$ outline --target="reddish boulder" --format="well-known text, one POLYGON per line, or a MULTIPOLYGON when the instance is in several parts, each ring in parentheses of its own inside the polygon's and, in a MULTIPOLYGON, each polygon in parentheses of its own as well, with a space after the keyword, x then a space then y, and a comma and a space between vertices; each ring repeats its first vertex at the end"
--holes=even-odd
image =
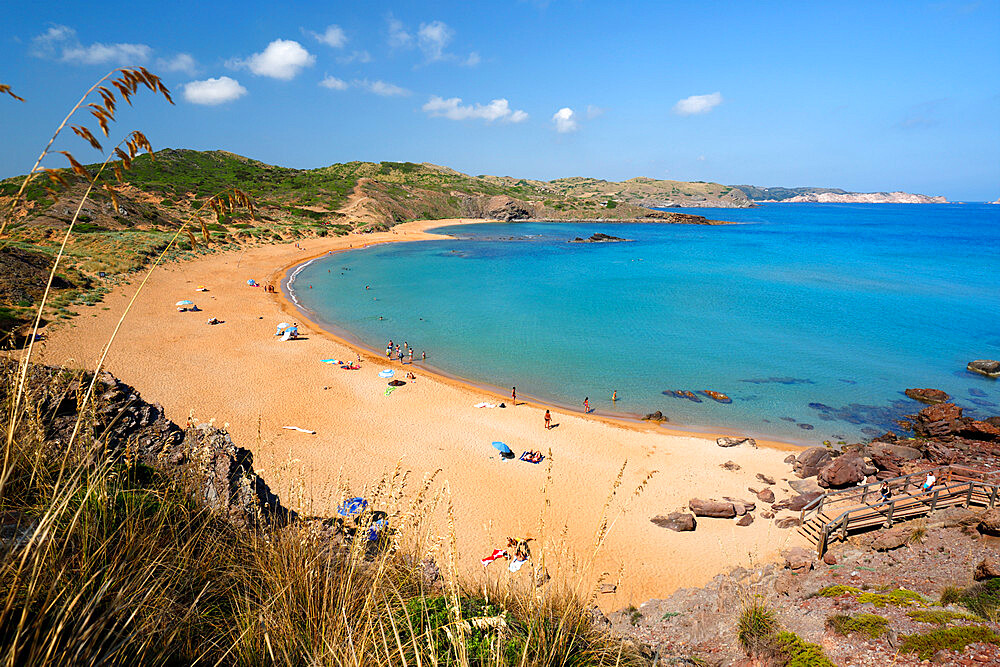
POLYGON ((1000 427, 986 421, 971 420, 961 429, 961 435, 967 438, 990 441, 1000 440, 1000 427))
POLYGON ((859 483, 864 477, 866 465, 863 458, 856 453, 848 453, 835 459, 820 470, 817 476, 817 482, 821 487, 830 488, 841 488, 859 483))
POLYGON ((782 529, 786 529, 801 525, 801 520, 797 517, 784 517, 775 520, 774 525, 778 528, 782 529))
POLYGON ((770 488, 766 488, 756 493, 757 498, 762 502, 770 504, 775 502, 775 496, 773 492, 770 488))
POLYGON ((748 526, 753 523, 754 519, 753 515, 749 513, 746 513, 735 523, 739 526, 744 527, 748 526))
POLYGON ((914 400, 930 405, 945 402, 949 400, 949 395, 943 391, 935 389, 927 388, 920 389, 918 388, 905 389, 905 395, 914 400))
POLYGON ((651 522, 658 526, 679 532, 692 531, 696 529, 696 523, 694 515, 680 512, 673 512, 666 516, 659 515, 652 518, 651 522))
POLYGON ((817 446, 805 450, 798 456, 793 464, 793 470, 798 477, 803 478, 814 476, 827 464, 832 460, 830 453, 826 448, 817 446))
POLYGON ((990 377, 1000 377, 1000 361, 994 360, 976 360, 968 362, 967 366, 967 370, 976 373, 990 377))
POLYGON ((781 552, 785 562, 785 567, 793 572, 803 574, 809 572, 813 567, 814 561, 814 557, 812 552, 802 547, 795 547, 781 552))
POLYGON ((733 518, 738 514, 732 502, 715 500, 705 500, 694 498, 689 501, 689 507, 696 516, 700 517, 723 518, 733 518))
POLYGON ((923 437, 938 437, 950 435, 958 432, 963 428, 962 408, 950 403, 940 403, 925 408, 912 418, 913 422, 913 430, 916 435, 923 437))
POLYGON ((780 510, 785 509, 797 512, 802 510, 808 504, 823 494, 819 492, 813 493, 804 493, 776 503, 772 506, 776 510, 780 510))
POLYGON ((992 555, 987 555, 980 561, 974 570, 973 577, 976 581, 981 581, 987 579, 991 579, 1000 577, 1000 560, 996 557, 992 555))
POLYGON ((977 529, 982 533, 994 536, 1000 536, 1000 508, 995 508, 987 511, 980 517, 980 521, 977 529))

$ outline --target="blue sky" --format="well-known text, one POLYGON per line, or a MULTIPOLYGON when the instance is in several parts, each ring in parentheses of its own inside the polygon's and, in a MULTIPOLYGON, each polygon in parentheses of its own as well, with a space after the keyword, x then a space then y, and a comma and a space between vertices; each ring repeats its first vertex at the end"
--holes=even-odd
MULTIPOLYGON (((547 179, 583 175, 618 180, 635 176, 786 186, 817 185, 860 191, 901 190, 944 195, 955 201, 1000 198, 1000 0, 919 2, 593 2, 579 1, 369 3, 325 2, 66 2, 20 2, 4 8, 4 34, 0 39, 0 79, 28 101, 0 100, 0 122, 5 127, 0 176, 27 172, 57 123, 92 81, 119 65, 143 64, 162 76, 177 101, 175 108, 148 96, 119 114, 118 132, 142 128, 156 148, 224 149, 282 166, 315 167, 351 160, 433 161, 465 172, 547 179)), ((83 142, 67 135, 61 145, 90 160, 99 159, 83 142)))

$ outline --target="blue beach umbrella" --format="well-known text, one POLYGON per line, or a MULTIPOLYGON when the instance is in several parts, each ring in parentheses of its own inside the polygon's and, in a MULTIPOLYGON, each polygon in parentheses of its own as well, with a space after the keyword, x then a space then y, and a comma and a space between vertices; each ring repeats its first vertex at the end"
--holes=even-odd
POLYGON ((337 513, 342 516, 348 517, 356 515, 363 511, 368 505, 367 501, 360 497, 355 497, 344 501, 337 509, 337 513))
POLYGON ((178 306, 182 306, 193 305, 193 301, 187 300, 182 300, 177 302, 175 305, 178 306))
POLYGON ((395 372, 391 369, 386 369, 379 372, 378 376, 382 378, 389 378, 393 376, 395 372))
POLYGON ((499 441, 493 441, 492 446, 496 449, 502 454, 506 454, 513 455, 513 453, 509 446, 503 442, 499 441))

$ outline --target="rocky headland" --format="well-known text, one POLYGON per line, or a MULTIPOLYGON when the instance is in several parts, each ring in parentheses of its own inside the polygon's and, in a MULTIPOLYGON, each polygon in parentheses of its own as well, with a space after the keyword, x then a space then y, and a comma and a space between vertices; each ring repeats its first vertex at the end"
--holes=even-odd
POLYGON ((632 240, 613 236, 601 233, 596 233, 586 239, 581 237, 577 237, 568 242, 573 243, 604 243, 627 242, 632 240))

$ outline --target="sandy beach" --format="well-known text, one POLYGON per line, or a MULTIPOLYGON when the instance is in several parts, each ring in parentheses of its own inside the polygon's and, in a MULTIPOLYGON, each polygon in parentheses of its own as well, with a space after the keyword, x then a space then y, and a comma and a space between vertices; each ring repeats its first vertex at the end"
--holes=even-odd
MULTIPOLYGON (((401 224, 389 232, 322 238, 215 254, 157 269, 133 308, 107 359, 106 369, 164 407, 169 418, 183 425, 189 417, 226 425, 237 444, 254 450, 256 466, 287 504, 315 514, 331 514, 342 484, 357 494, 394 469, 410 470, 410 491, 415 491, 426 474, 439 470, 434 489, 446 486, 452 504, 459 573, 472 578, 529 576, 527 568, 512 576, 500 562, 484 570, 479 560, 504 543, 504 535, 540 537, 539 517, 547 498, 545 533, 553 541, 561 535, 567 551, 583 558, 591 553, 605 503, 623 463, 628 462, 610 514, 614 520, 592 571, 579 573, 589 585, 604 571, 618 592, 598 596, 603 609, 616 609, 698 584, 731 567, 776 558, 779 550, 805 542, 794 530, 781 530, 760 517, 747 528, 728 520, 700 519, 695 532, 677 533, 651 524, 650 517, 686 508, 689 498, 753 498, 747 487, 763 488, 756 473, 775 477, 777 498, 787 497, 789 467, 782 461, 795 446, 764 442, 760 448, 718 448, 712 436, 553 409, 554 430, 543 429, 544 406, 523 402, 511 408, 508 396, 424 372, 419 361, 402 367, 319 330, 279 294, 248 286, 247 279, 278 286, 289 267, 326 253, 380 243, 440 238, 426 229, 472 221, 440 220, 401 224), (505 441, 518 454, 526 450, 551 451, 552 476, 545 491, 547 466, 501 460, 490 442, 505 441), (385 395, 386 381, 376 374, 389 366, 400 376, 412 369, 418 379, 385 395), (283 342, 274 336, 276 322, 298 321, 301 340, 283 342), (345 371, 320 359, 354 359, 360 353, 362 370, 345 371), (195 300, 202 312, 177 312, 174 303, 181 299, 195 300), (506 409, 475 408, 481 401, 509 403, 506 409), (315 435, 283 429, 288 424, 315 431, 315 435), (655 470, 640 496, 633 491, 655 470), (731 459, 740 470, 719 467, 731 459), (207 326, 208 317, 218 317, 222 324, 207 326), (627 501, 628 511, 618 517, 618 509, 627 501)), ((113 289, 101 304, 80 308, 80 316, 51 330, 38 359, 47 363, 92 369, 138 282, 113 289)), ((437 534, 448 531, 443 512, 437 534)))

